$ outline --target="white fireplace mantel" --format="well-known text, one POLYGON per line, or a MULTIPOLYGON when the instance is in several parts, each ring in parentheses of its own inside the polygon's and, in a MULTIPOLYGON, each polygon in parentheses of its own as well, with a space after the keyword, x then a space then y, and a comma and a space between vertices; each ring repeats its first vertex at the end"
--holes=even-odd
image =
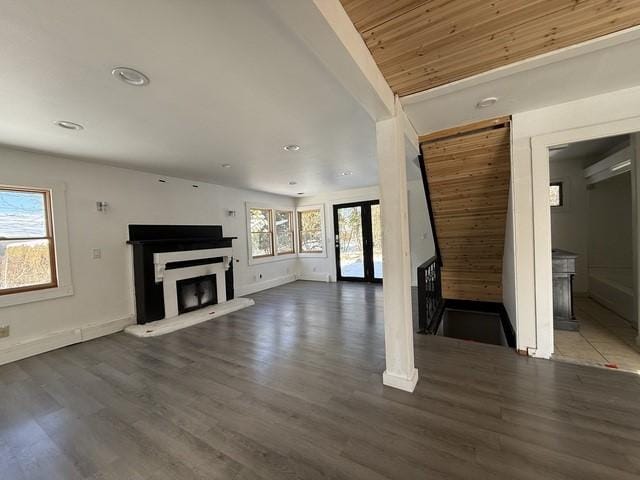
POLYGON ((228 270, 233 253, 232 248, 227 247, 223 248, 218 248, 194 250, 182 251, 162 252, 153 254, 154 260, 155 279, 156 283, 163 282, 165 274, 166 264, 168 263, 197 260, 208 258, 223 258, 224 270, 228 270))

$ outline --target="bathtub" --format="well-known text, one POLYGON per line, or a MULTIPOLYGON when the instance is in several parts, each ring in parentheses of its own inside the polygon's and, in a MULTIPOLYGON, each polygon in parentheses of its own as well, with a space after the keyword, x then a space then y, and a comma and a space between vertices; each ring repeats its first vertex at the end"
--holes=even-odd
POLYGON ((633 323, 634 315, 634 308, 633 277, 632 269, 628 268, 604 267, 589 267, 589 296, 595 300, 629 321, 633 323))

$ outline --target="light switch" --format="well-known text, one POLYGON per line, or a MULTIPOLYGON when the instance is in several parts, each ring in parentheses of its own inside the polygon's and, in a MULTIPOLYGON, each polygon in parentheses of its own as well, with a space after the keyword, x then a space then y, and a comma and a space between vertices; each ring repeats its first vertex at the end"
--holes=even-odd
POLYGON ((92 253, 93 259, 101 259, 101 249, 97 248, 96 248, 92 250, 92 253))

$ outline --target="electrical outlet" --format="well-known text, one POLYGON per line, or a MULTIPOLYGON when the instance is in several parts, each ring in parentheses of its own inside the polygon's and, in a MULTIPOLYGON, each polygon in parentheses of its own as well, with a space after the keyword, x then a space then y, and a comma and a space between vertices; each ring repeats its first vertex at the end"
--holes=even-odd
POLYGON ((92 255, 93 259, 101 259, 101 249, 97 248, 94 248, 92 251, 92 255))
POLYGON ((3 325, 5 326, 0 326, 0 338, 8 337, 10 334, 10 326, 8 325, 3 325))

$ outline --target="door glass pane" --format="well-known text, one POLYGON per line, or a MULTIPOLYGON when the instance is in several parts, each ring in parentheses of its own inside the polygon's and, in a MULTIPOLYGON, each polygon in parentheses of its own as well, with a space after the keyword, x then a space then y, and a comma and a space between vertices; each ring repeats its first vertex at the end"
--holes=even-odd
POLYGON ((383 278, 383 268, 382 245, 382 230, 381 225, 380 204, 371 205, 372 236, 374 271, 374 277, 379 279, 383 278))
POLYGON ((364 256, 363 243, 362 216, 361 207, 347 207, 338 209, 339 250, 341 275, 344 277, 351 277, 364 278, 364 256))

